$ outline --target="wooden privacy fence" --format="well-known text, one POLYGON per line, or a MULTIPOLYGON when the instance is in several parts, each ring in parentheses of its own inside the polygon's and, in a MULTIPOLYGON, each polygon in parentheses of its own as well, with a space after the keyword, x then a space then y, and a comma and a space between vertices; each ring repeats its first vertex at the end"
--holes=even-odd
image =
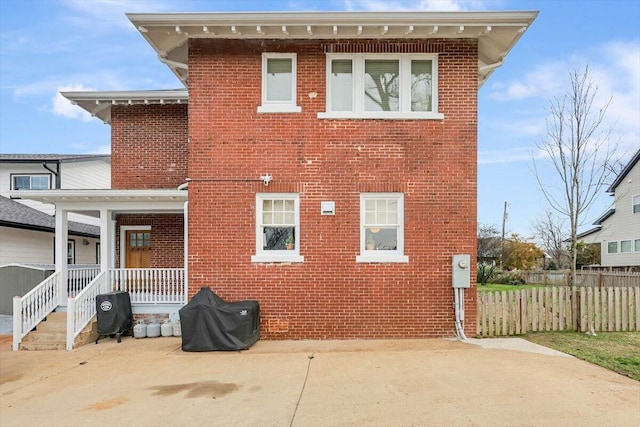
POLYGON ((514 335, 540 331, 640 331, 640 287, 609 287, 605 288, 589 287, 565 287, 549 287, 510 291, 478 293, 477 308, 477 334, 484 337, 514 335))
MULTIPOLYGON (((580 271, 576 273, 576 286, 593 287, 640 287, 640 273, 636 272, 619 272, 597 271, 580 271)), ((533 284, 557 286, 566 286, 570 285, 570 271, 520 271, 524 279, 527 284, 533 284)))

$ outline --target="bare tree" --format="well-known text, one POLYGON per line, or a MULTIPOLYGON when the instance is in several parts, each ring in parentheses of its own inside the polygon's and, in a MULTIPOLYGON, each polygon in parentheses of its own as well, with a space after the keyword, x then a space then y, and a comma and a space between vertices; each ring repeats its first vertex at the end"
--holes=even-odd
POLYGON ((534 158, 533 164, 535 175, 540 189, 551 208, 569 221, 571 283, 575 283, 576 275, 577 239, 577 228, 582 224, 583 218, 604 186, 611 172, 611 164, 616 146, 611 137, 611 131, 604 128, 604 121, 611 98, 599 109, 595 103, 598 88, 590 78, 588 67, 583 70, 574 69, 569 73, 570 87, 563 97, 551 99, 547 110, 546 133, 536 147, 546 154, 545 158, 555 171, 555 177, 560 183, 559 188, 544 182, 546 175, 539 170, 534 158))
POLYGON ((567 235, 565 219, 557 216, 550 210, 546 210, 544 216, 538 218, 533 225, 533 229, 537 236, 539 241, 547 253, 555 263, 558 268, 566 268, 569 264, 569 257, 567 251, 565 239, 567 235))

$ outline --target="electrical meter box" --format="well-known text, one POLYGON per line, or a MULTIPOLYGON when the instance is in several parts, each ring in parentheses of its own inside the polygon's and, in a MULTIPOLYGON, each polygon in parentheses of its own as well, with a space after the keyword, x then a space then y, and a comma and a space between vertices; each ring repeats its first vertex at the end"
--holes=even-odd
POLYGON ((458 255, 453 255, 452 270, 452 286, 455 288, 469 288, 471 283, 470 260, 470 255, 466 254, 462 254, 458 255))

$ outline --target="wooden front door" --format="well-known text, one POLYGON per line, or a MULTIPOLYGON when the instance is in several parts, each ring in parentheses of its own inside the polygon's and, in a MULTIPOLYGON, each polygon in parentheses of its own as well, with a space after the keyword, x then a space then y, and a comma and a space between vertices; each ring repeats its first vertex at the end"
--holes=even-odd
POLYGON ((151 268, 151 242, 150 238, 151 232, 148 230, 126 230, 126 260, 125 264, 126 268, 151 268))

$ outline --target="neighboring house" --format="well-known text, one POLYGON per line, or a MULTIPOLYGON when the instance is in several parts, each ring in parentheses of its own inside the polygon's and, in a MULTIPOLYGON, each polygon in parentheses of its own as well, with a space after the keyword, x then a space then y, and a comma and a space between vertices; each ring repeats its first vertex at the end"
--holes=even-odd
MULTIPOLYGON (((112 127, 112 190, 19 191, 15 195, 56 204, 57 235, 63 235, 69 212, 97 211, 100 217, 102 265, 112 283, 137 285, 131 267, 144 274, 184 271, 186 292, 180 305, 206 285, 226 300, 256 299, 260 302, 263 339, 405 338, 455 335, 452 281, 452 255, 469 254, 475 271, 476 248, 478 91, 535 19, 537 12, 452 12, 368 13, 314 12, 310 13, 222 13, 132 14, 129 19, 187 88, 167 91, 71 92, 62 94, 112 127)), ((476 291, 464 295, 467 309, 465 331, 475 334, 476 291)), ((135 295, 133 306, 161 310, 135 295)), ((57 268, 66 275, 64 259, 57 259, 57 268)))
MULTIPOLYGON (((13 263, 44 264, 53 264, 54 256, 55 206, 27 199, 9 200, 14 190, 35 190, 42 191, 65 188, 69 189, 90 188, 110 188, 110 155, 8 154, 0 154, 0 266, 13 263)), ((94 264, 99 262, 99 239, 100 233, 96 217, 74 214, 69 216, 69 235, 67 243, 67 262, 71 264, 94 264)))
MULTIPOLYGON (((111 171, 111 156, 107 154, 92 154, 70 155, 48 154, 0 154, 0 196, 11 197, 11 191, 18 190, 82 189, 97 188, 110 189, 111 171)), ((19 202, 50 215, 54 214, 54 206, 23 198, 19 202)), ((71 215, 71 219, 96 225, 98 224, 95 218, 71 215)))
MULTIPOLYGON (((11 264, 54 264, 54 244, 55 222, 54 217, 5 197, 0 196, 0 266, 11 264)), ((68 227, 67 264, 99 264, 99 227, 92 225, 70 221, 68 227)))
POLYGON ((601 247, 601 267, 630 268, 640 270, 640 150, 635 154, 606 191, 614 196, 614 208, 610 209, 594 222, 595 228, 578 235, 578 240, 587 243, 599 243, 601 247))

